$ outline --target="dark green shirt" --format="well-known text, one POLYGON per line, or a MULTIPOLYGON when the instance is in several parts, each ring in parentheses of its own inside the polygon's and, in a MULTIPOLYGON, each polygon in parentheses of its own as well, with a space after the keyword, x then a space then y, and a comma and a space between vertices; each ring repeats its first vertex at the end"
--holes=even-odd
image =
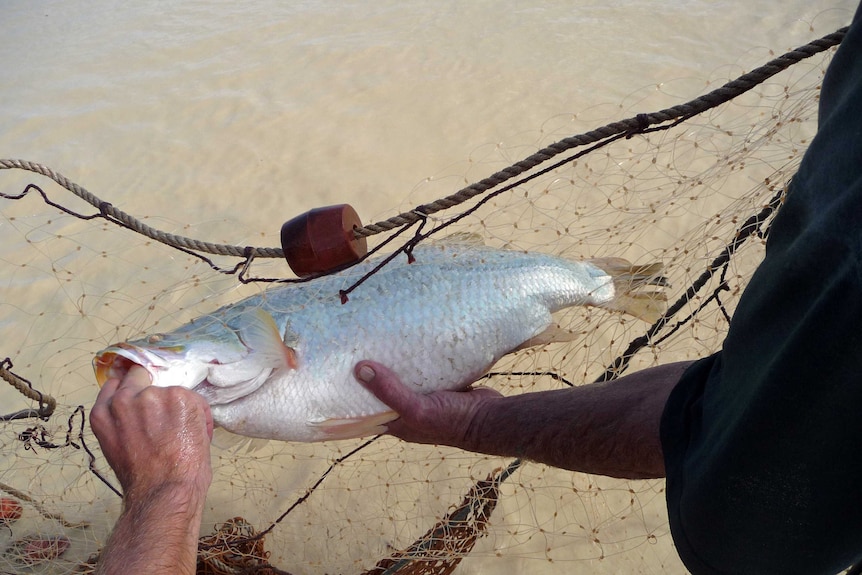
POLYGON ((853 25, 829 67, 823 84, 819 114, 819 127, 770 231, 765 260, 754 274, 739 303, 722 351, 691 366, 673 392, 665 408, 661 429, 667 476, 667 501, 674 543, 687 567, 695 574, 803 574, 834 573, 862 559, 862 23, 858 9, 853 25))

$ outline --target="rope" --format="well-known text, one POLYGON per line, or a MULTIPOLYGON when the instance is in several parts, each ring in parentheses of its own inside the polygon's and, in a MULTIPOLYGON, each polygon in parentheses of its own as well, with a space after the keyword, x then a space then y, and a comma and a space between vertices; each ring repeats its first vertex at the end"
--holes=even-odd
POLYGON ((792 65, 841 43, 849 27, 844 27, 828 35, 788 52, 720 87, 689 102, 649 114, 642 114, 601 127, 586 133, 563 139, 498 172, 455 193, 432 203, 419 206, 412 211, 403 213, 384 221, 353 230, 356 237, 365 237, 413 223, 426 216, 462 203, 532 169, 557 155, 573 148, 594 143, 618 135, 644 133, 649 126, 696 115, 730 100, 742 94, 792 65))
POLYGON ((0 160, 0 169, 6 169, 15 168, 25 170, 43 175, 51 179, 83 200, 98 208, 102 215, 136 232, 171 246, 188 250, 226 256, 245 257, 250 256, 267 258, 284 257, 283 251, 279 248, 253 248, 211 243, 169 233, 150 227, 134 217, 102 200, 81 186, 71 181, 61 174, 41 164, 25 160, 13 159, 0 160))
POLYGON ((38 402, 40 406, 38 410, 24 410, 11 414, 0 416, 0 421, 7 421, 32 417, 48 418, 54 411, 56 407, 56 400, 52 396, 44 394, 33 388, 30 382, 22 378, 11 371, 12 364, 8 357, 0 363, 0 377, 11 385, 23 395, 29 399, 38 402))
MULTIPOLYGON (((849 28, 845 27, 788 52, 708 93, 686 103, 652 113, 642 114, 607 125, 582 134, 569 137, 552 144, 508 167, 464 188, 453 194, 381 221, 354 229, 354 235, 357 239, 374 235, 415 223, 429 215, 461 204, 500 185, 536 167, 567 150, 622 135, 633 135, 647 132, 651 126, 672 121, 681 121, 722 104, 744 93, 796 63, 840 44, 849 28)), ((246 258, 281 258, 285 255, 281 248, 264 248, 210 243, 157 230, 99 198, 64 176, 41 164, 24 160, 0 159, 0 169, 21 169, 44 175, 100 210, 102 216, 141 234, 176 248, 205 253, 246 258)))

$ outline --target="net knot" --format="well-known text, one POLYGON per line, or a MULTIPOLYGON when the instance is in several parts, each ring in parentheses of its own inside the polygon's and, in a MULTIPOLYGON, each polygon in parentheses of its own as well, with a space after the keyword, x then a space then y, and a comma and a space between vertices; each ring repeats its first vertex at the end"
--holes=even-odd
POLYGON ((626 134, 626 139, 629 139, 636 135, 644 132, 651 124, 649 115, 645 113, 638 113, 634 118, 635 122, 635 126, 629 130, 626 134))

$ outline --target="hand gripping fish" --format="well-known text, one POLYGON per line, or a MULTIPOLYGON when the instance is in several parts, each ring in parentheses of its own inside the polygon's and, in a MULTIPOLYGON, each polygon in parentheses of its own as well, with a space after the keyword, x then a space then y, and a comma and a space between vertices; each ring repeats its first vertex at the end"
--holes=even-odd
POLYGON ((354 380, 353 369, 359 360, 372 359, 388 365, 407 383, 421 392, 468 387, 505 354, 525 347, 574 338, 554 324, 551 313, 574 305, 594 306, 625 312, 650 322, 662 315, 666 301, 661 291, 641 289, 648 285, 666 286, 659 263, 637 267, 617 258, 572 261, 544 254, 490 248, 473 239, 460 237, 420 245, 413 250, 413 264, 400 257, 367 278, 343 305, 339 295, 380 262, 369 260, 342 272, 305 283, 276 287, 201 317, 174 331, 111 346, 98 353, 93 364, 100 385, 112 377, 122 377, 133 362, 146 368, 156 386, 178 385, 197 391, 209 402, 215 424, 242 436, 293 441, 317 441, 358 437, 382 432, 385 423, 399 417, 354 380))

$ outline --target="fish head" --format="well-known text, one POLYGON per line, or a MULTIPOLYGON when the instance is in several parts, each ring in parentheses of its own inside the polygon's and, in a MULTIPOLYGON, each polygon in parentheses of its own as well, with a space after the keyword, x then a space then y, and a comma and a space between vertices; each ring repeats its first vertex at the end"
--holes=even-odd
POLYGON ((122 379, 133 365, 138 365, 147 370, 154 386, 180 386, 197 391, 212 404, 224 404, 249 394, 259 388, 275 370, 296 368, 296 357, 293 349, 285 345, 271 315, 261 310, 253 310, 225 318, 212 316, 197 320, 171 333, 155 334, 139 339, 112 345, 96 353, 93 364, 97 382, 100 386, 112 378, 122 379))
POLYGON ((165 387, 170 386, 195 387, 206 379, 211 365, 220 365, 226 355, 220 352, 223 346, 216 342, 210 343, 198 338, 192 339, 178 338, 172 334, 154 334, 142 339, 114 344, 98 352, 93 362, 97 382, 101 387, 108 379, 124 377, 130 368, 136 364, 147 370, 154 385, 165 387))

